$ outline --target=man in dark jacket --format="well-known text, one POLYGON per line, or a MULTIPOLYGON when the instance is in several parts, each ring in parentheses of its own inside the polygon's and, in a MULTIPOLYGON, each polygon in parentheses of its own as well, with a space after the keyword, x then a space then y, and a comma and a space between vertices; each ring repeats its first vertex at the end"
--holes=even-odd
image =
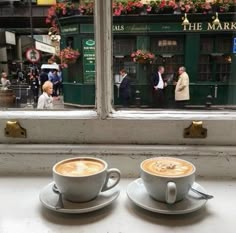
POLYGON ((45 69, 43 69, 40 74, 40 78, 41 88, 41 93, 43 93, 42 87, 45 82, 48 81, 48 75, 45 69))
POLYGON ((165 104, 163 103, 165 102, 164 95, 164 89, 167 85, 167 83, 163 81, 163 79, 162 75, 164 72, 164 68, 163 66, 159 66, 157 72, 153 73, 151 79, 152 83, 153 101, 153 106, 159 108, 163 108, 165 104))
POLYGON ((120 72, 120 74, 122 78, 122 80, 120 84, 119 91, 119 96, 121 100, 121 102, 124 107, 128 107, 129 105, 129 104, 131 97, 131 82, 130 78, 127 74, 126 70, 125 69, 121 69, 120 72))
POLYGON ((50 71, 48 75, 49 81, 51 81, 53 84, 53 92, 52 96, 54 97, 58 97, 58 90, 60 83, 60 78, 57 73, 59 71, 55 69, 51 72, 50 71))

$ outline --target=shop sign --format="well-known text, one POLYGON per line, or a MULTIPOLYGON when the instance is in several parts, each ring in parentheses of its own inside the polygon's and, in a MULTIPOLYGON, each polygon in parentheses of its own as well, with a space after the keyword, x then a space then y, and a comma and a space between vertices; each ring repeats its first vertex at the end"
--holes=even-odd
POLYGON ((77 24, 73 24, 69 26, 62 26, 61 29, 61 33, 62 35, 69 34, 78 34, 79 32, 79 26, 77 24))
MULTIPOLYGON (((139 33, 158 32, 169 32, 169 31, 173 32, 177 32, 182 30, 182 26, 176 23, 160 24, 147 24, 139 23, 135 24, 131 23, 126 23, 128 24, 114 24, 112 28, 113 33, 119 34, 126 33, 139 33)), ((83 33, 92 33, 94 32, 94 28, 93 25, 87 24, 81 24, 80 27, 80 32, 83 33)))
POLYGON ((41 57, 41 54, 40 53, 37 49, 33 48, 29 48, 31 49, 27 49, 26 54, 26 59, 31 62, 34 63, 40 62, 39 61, 41 57))
POLYGON ((233 41, 233 53, 236 53, 236 38, 234 38, 233 41))
POLYGON ((198 22, 196 23, 191 23, 188 25, 184 25, 183 28, 184 31, 197 31, 195 32, 204 31, 235 31, 236 29, 236 22, 222 22, 217 25, 215 25, 211 23, 206 23, 198 22))
POLYGON ((7 31, 5 31, 6 44, 16 45, 16 42, 15 33, 7 31))
POLYGON ((56 4, 56 0, 37 0, 37 5, 55 5, 56 4))
MULTIPOLYGON (((236 29, 236 22, 222 22, 217 25, 207 22, 195 22, 187 25, 182 25, 182 23, 148 23, 150 24, 140 23, 114 24, 112 28, 113 33, 117 34, 128 33, 140 33, 161 32, 179 32, 186 31, 197 32, 201 31, 205 32, 210 31, 235 31, 236 29)), ((89 24, 81 24, 80 27, 80 32, 83 33, 93 33, 94 31, 94 26, 89 24)))
POLYGON ((56 52, 55 47, 38 41, 35 41, 35 48, 38 50, 52 54, 55 54, 56 52))
POLYGON ((95 81, 95 41, 92 39, 87 39, 83 40, 83 62, 84 78, 84 82, 86 83, 90 83, 95 81))

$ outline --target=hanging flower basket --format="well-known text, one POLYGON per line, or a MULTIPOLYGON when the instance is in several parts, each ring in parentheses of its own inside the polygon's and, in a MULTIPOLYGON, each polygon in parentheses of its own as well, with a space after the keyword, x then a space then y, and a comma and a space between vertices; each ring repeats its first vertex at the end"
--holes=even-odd
POLYGON ((149 64, 153 63, 154 59, 155 59, 155 55, 152 53, 148 51, 144 50, 138 50, 134 52, 131 55, 132 60, 137 63, 144 64, 149 64))
POLYGON ((65 48, 60 51, 60 53, 61 64, 72 64, 76 63, 77 60, 80 55, 79 51, 77 50, 75 50, 69 47, 65 48))

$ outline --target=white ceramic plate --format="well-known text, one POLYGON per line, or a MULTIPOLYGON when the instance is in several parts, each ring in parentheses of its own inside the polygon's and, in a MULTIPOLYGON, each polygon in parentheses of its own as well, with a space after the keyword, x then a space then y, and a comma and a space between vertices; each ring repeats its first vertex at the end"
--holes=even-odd
POLYGON ((77 203, 68 201, 64 199, 63 200, 64 208, 57 209, 55 207, 58 200, 59 196, 58 194, 54 192, 52 188, 54 184, 54 182, 52 182, 44 187, 41 191, 39 197, 40 200, 43 205, 47 208, 57 212, 68 213, 75 214, 86 213, 98 210, 112 203, 119 195, 120 191, 117 185, 113 188, 104 192, 101 192, 97 198, 91 201, 82 203, 77 203))
MULTIPOLYGON (((194 193, 190 190, 186 198, 174 204, 168 204, 161 202, 159 202, 151 198, 147 192, 141 178, 139 178, 129 184, 127 188, 127 194, 131 201, 141 208, 154 212, 164 214, 184 214, 192 212, 197 210, 204 206, 206 204, 207 200, 203 199, 197 194, 194 193)), ((206 192, 206 191, 202 186, 195 182, 192 187, 196 189, 199 191, 207 193, 206 192)))

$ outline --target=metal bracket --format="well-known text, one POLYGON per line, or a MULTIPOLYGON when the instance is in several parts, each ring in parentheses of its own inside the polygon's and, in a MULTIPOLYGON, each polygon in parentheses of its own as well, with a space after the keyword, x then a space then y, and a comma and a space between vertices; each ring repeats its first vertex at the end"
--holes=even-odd
POLYGON ((17 121, 7 121, 5 131, 5 136, 7 137, 22 138, 26 138, 26 129, 20 126, 19 122, 17 121))
POLYGON ((205 128, 203 128, 203 122, 201 121, 193 121, 190 126, 184 129, 184 138, 206 138, 207 136, 207 129, 205 128))

